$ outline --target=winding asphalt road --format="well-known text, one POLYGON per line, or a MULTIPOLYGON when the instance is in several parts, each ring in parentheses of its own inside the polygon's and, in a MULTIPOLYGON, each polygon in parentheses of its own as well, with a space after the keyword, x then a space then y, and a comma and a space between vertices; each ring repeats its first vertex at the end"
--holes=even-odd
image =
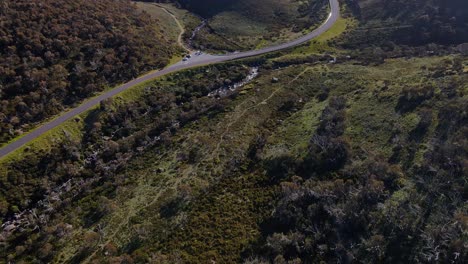
POLYGON ((340 10, 338 0, 329 0, 330 6, 330 13, 326 21, 319 27, 310 33, 290 42, 257 50, 223 55, 216 55, 204 54, 197 56, 193 54, 191 59, 187 61, 182 61, 160 71, 150 73, 140 77, 100 95, 85 102, 79 106, 66 112, 58 117, 39 127, 13 142, 1 148, 0 149, 0 158, 1 158, 16 150, 50 130, 58 126, 68 120, 84 112, 104 100, 114 96, 131 87, 167 74, 194 67, 249 57, 260 55, 293 47, 304 43, 322 34, 332 27, 339 17, 340 10))

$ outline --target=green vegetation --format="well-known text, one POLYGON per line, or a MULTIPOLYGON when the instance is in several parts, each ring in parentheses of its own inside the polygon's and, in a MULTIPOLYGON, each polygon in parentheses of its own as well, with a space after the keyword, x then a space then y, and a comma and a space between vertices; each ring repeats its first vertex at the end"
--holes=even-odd
MULTIPOLYGON (((66 137, 56 137, 55 142, 46 140, 69 126, 62 126, 33 142, 32 148, 27 148, 26 152, 19 152, 11 158, 2 160, 2 175, 1 212, 5 219, 32 206, 44 215, 49 210, 59 210, 64 213, 59 221, 65 221, 74 214, 67 214, 68 210, 61 206, 69 207, 61 201, 94 199, 87 194, 88 190, 95 195, 93 186, 102 184, 103 177, 109 180, 114 179, 115 173, 125 167, 128 160, 146 148, 156 146, 169 144, 172 136, 178 129, 198 118, 199 115, 211 115, 222 110, 223 100, 205 97, 210 91, 222 87, 230 82, 237 82, 244 78, 246 69, 238 66, 223 65, 216 67, 209 67, 209 73, 205 73, 206 69, 192 70, 167 77, 160 81, 148 84, 130 93, 124 93, 119 97, 104 102, 97 108, 85 114, 79 124, 83 132, 66 137), (48 201, 54 195, 59 195, 55 202, 48 201), (69 186, 67 191, 53 186, 65 186, 69 186), (211 78, 211 83, 208 87, 205 78, 211 78), (41 143, 51 143, 45 147, 41 143), (156 108, 148 112, 151 107, 156 108)), ((44 238, 52 246, 51 250, 62 245, 62 240, 53 238, 49 232, 35 232, 33 224, 41 220, 28 218, 27 223, 21 222, 25 232, 31 232, 31 238, 41 245, 44 238)), ((85 203, 85 214, 77 217, 71 225, 88 227, 101 217, 88 216, 88 210, 98 210, 85 203)), ((27 246, 20 233, 7 234, 11 243, 17 243, 29 251, 36 251, 35 246, 27 246)), ((39 259, 50 259, 54 254, 50 252, 39 259)), ((111 192, 106 183, 104 189, 111 192)), ((17 224, 6 224, 12 227, 17 224)), ((17 257, 22 258, 20 253, 17 257)))
MULTIPOLYGON (((85 188, 64 204, 68 194, 64 194, 54 208, 60 208, 61 213, 52 215, 45 231, 30 231, 43 249, 45 243, 54 247, 45 257, 29 246, 27 255, 59 261, 78 261, 104 258, 119 261, 124 259, 140 262, 149 259, 160 263, 217 261, 222 263, 256 259, 304 258, 302 253, 286 254, 284 242, 302 238, 300 233, 282 231, 284 208, 293 208, 295 201, 287 197, 301 194, 310 187, 317 194, 338 191, 343 176, 349 181, 355 177, 374 178, 365 174, 370 164, 390 175, 380 174, 371 182, 354 181, 355 187, 375 185, 378 196, 384 207, 363 207, 361 213, 376 215, 370 227, 375 236, 361 230, 354 237, 344 233, 339 235, 344 241, 324 240, 309 240, 306 249, 321 248, 326 260, 341 257, 330 244, 345 243, 365 239, 366 243, 348 253, 359 259, 368 258, 362 254, 371 243, 384 243, 377 236, 386 237, 385 244, 379 244, 381 251, 372 261, 393 255, 391 242, 403 240, 399 235, 382 233, 373 227, 388 225, 378 216, 416 196, 424 196, 426 185, 420 186, 418 170, 424 168, 431 150, 439 147, 431 140, 445 134, 447 143, 459 139, 463 130, 458 129, 462 116, 445 117, 447 107, 459 107, 466 104, 466 76, 462 77, 458 63, 467 64, 458 56, 414 59, 410 61, 395 59, 374 68, 350 64, 292 66, 279 70, 265 68, 254 82, 229 97, 211 102, 222 106, 221 111, 203 110, 210 101, 194 92, 206 85, 196 85, 207 80, 219 80, 208 87, 214 89, 226 82, 226 76, 233 82, 244 77, 231 74, 244 68, 236 66, 207 67, 173 75, 138 89, 138 93, 105 103, 85 118, 88 127, 79 143, 65 140, 62 147, 79 146, 77 150, 66 153, 83 153, 75 165, 65 162, 67 169, 61 172, 55 168, 46 174, 55 177, 66 171, 78 170, 72 178, 62 178, 60 182, 88 179, 91 185, 85 188), (335 152, 323 153, 312 147, 313 142, 335 142, 329 151, 343 150, 346 154, 339 161, 335 152), (435 87, 445 87, 431 95, 415 90, 428 77, 435 87), (60 241, 52 238, 53 230, 73 226, 60 241), (84 162, 92 151, 103 149, 91 165, 84 162), (168 117, 165 132, 159 128, 164 115, 168 117), (182 118, 195 109, 200 109, 196 117, 182 118), (149 105, 157 106, 158 112, 147 111, 149 105), (162 141, 150 142, 156 132, 162 141), (83 248, 82 239, 92 241, 83 248), (175 128, 172 120, 182 121, 175 128), (277 83, 270 83, 273 77, 280 79, 277 83), (222 76, 227 69, 233 73, 222 76), (169 107, 173 99, 177 106, 169 107), (415 95, 424 96, 421 102, 415 95), (173 116, 182 110, 185 114, 173 116), (427 112, 432 118, 426 120, 427 112)), ((463 215, 463 208, 454 199, 454 216, 436 210, 427 215, 425 228, 417 225, 405 230, 405 237, 428 235, 428 228, 439 221, 453 221, 463 215)), ((10 169, 4 179, 26 179, 18 174, 30 165, 18 169, 16 161, 2 165, 10 169)), ((334 202, 328 205, 316 198, 307 201, 315 206, 338 206, 336 210, 354 210, 349 203, 334 202)), ((6 196, 9 210, 22 210, 21 197, 14 198, 12 192, 6 196)), ((342 232, 331 223, 317 226, 324 232, 342 232)), ((333 219, 323 211, 316 211, 317 219, 333 219)), ((444 250, 460 252, 455 245, 448 245, 444 250)), ((417 200, 420 208, 427 208, 426 200, 417 200)), ((461 178, 452 178, 453 187, 459 186, 461 178)), ((26 154, 29 164, 35 164, 32 157, 26 154)), ((423 241, 414 248, 429 246, 423 241)), ((291 215, 292 219, 299 222, 300 216, 291 215)), ((33 175, 22 182, 34 180, 33 175)), ((350 196, 339 198, 352 201, 350 196)), ((409 220, 413 212, 407 211, 409 220)), ((450 254, 442 252, 449 260, 450 254)))
POLYGON ((294 50, 291 54, 292 55, 299 53, 302 55, 307 54, 318 54, 326 52, 335 52, 340 51, 335 48, 337 47, 330 46, 330 42, 335 39, 339 37, 346 32, 351 30, 355 27, 356 21, 352 18, 344 18, 340 17, 332 28, 323 34, 313 40, 310 44, 299 47, 294 50))
POLYGON ((36 139, 22 147, 11 155, 9 155, 0 159, 0 162, 17 161, 23 159, 26 155, 29 150, 33 149, 42 153, 45 153, 50 151, 53 145, 64 140, 66 138, 75 140, 81 137, 82 129, 84 125, 81 117, 77 117, 73 120, 70 120, 65 123, 59 127, 57 127, 40 136, 36 139))
MULTIPOLYGON (((421 46, 395 44, 392 50, 378 42, 350 50, 367 24, 356 13, 356 7, 348 2, 343 18, 333 28, 314 43, 268 56, 187 70, 163 77, 122 93, 52 132, 57 138, 55 143, 42 138, 26 151, 22 150, 9 159, 0 160, 0 212, 3 222, 0 258, 19 263, 255 263, 429 263, 463 263, 468 257, 466 249, 468 218, 466 191, 468 155, 468 59, 452 46, 425 44, 421 46), (232 85, 245 79, 252 67, 259 67, 259 75, 240 88, 229 90, 232 85), (70 136, 63 136, 63 128, 69 130, 70 136)), ((373 39, 390 39, 369 33, 373 39)))

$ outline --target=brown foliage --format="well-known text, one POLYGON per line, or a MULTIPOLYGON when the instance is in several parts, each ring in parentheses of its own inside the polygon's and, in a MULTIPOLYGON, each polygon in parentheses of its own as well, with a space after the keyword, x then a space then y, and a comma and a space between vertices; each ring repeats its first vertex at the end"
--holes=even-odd
POLYGON ((0 98, 2 102, 0 106, 0 142, 5 141, 15 135, 17 129, 28 129, 28 125, 42 120, 63 110, 63 105, 71 105, 103 89, 107 85, 113 85, 133 78, 142 72, 161 67, 167 64, 175 48, 168 43, 154 25, 155 21, 145 14, 139 14, 130 1, 122 0, 118 1, 106 0, 93 1, 89 0, 68 1, 62 0, 29 1, 21 0, 7 0, 0 15, 0 98))

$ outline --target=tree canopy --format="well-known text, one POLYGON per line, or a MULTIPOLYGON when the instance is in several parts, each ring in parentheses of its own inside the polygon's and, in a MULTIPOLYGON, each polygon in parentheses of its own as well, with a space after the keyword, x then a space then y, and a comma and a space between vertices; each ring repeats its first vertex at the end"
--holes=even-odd
POLYGON ((169 43, 158 29, 157 24, 149 15, 139 13, 130 1, 122 0, 117 1, 107 0, 92 1, 88 0, 67 1, 61 0, 28 1, 24 0, 8 0, 1 3, 0 18, 0 142, 4 142, 15 136, 23 130, 27 130, 29 125, 42 120, 63 110, 64 106, 71 105, 111 85, 133 78, 142 72, 165 66, 176 49, 174 44, 169 43))

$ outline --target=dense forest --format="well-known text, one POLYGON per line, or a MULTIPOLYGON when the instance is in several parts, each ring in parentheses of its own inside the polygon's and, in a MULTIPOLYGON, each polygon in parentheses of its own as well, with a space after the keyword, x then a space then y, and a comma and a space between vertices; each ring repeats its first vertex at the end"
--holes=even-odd
POLYGON ((8 0, 0 2, 0 142, 3 143, 30 128, 32 124, 39 122, 88 97, 106 88, 133 78, 143 72, 164 67, 177 49, 174 43, 169 43, 158 29, 156 22, 147 15, 138 13, 129 0, 101 0, 97 1, 85 0, 74 1, 56 0, 35 1, 8 0))

